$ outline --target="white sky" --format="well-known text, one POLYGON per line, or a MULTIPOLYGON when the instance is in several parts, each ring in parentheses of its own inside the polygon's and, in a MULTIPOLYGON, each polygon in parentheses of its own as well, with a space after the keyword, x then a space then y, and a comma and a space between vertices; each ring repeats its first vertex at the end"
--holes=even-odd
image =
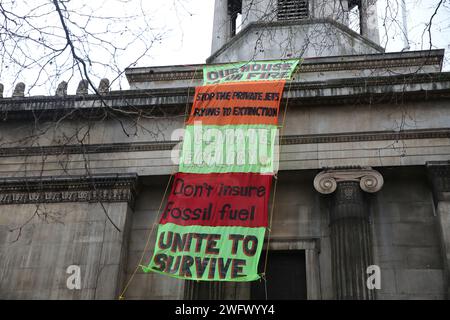
MULTIPOLYGON (((150 12, 148 19, 157 30, 164 30, 164 36, 161 42, 156 43, 148 53, 136 66, 140 67, 170 65, 203 63, 210 54, 214 5, 214 0, 145 0, 146 9, 150 12)), ((422 34, 438 0, 407 0, 408 16, 408 29, 410 37, 411 50, 428 49, 428 33, 425 34, 422 42, 422 34)), ((386 1, 394 2, 392 0, 378 0, 380 35, 382 39, 382 46, 386 45, 387 51, 400 51, 403 47, 400 29, 401 17, 400 6, 387 6, 386 1), (387 8, 392 9, 388 16, 394 16, 397 21, 387 23, 388 37, 384 37, 384 29, 382 20, 387 8)), ((450 0, 445 0, 444 5, 437 14, 433 26, 433 44, 437 47, 450 51, 450 0)), ((137 8, 106 0, 93 2, 100 7, 106 8, 106 12, 118 15, 122 13, 137 11, 137 8)), ((5 83, 5 96, 10 96, 14 84, 7 81, 13 77, 4 73, 0 78, 0 82, 5 83)), ((52 84, 51 88, 35 88, 30 91, 30 95, 49 94, 54 94, 56 84, 52 84)), ((76 76, 69 80, 68 93, 73 95, 80 79, 76 76)), ((29 75, 22 73, 17 77, 16 82, 22 81, 26 84, 30 84, 29 75)), ((110 80, 113 76, 96 71, 99 77, 107 76, 110 80)), ((121 88, 127 90, 128 86, 126 80, 121 82, 121 88)), ((130 46, 127 50, 131 54, 137 49, 130 46)), ((119 84, 115 83, 112 89, 119 89, 119 84)), ((78 0, 74 3, 84 3, 78 0)))
MULTIPOLYGON (((154 51, 150 59, 151 65, 165 65, 203 63, 210 54, 214 5, 214 0, 202 0, 184 1, 191 5, 187 6, 192 16, 184 9, 173 6, 173 1, 152 0, 156 3, 165 3, 166 15, 171 19, 166 20, 171 31, 170 35, 165 41, 163 46, 154 51)), ((434 0, 407 0, 408 34, 412 50, 428 49, 428 32, 424 34, 422 46, 422 35, 438 1, 434 0)), ((398 6, 390 6, 391 10, 388 15, 396 18, 395 23, 387 21, 389 37, 385 37, 385 30, 382 19, 386 14, 386 0, 378 0, 378 10, 381 45, 386 47, 387 51, 401 51, 404 47, 399 28, 402 20, 399 1, 398 6)), ((441 7, 433 21, 433 43, 436 47, 450 50, 450 4, 445 7, 441 7)))

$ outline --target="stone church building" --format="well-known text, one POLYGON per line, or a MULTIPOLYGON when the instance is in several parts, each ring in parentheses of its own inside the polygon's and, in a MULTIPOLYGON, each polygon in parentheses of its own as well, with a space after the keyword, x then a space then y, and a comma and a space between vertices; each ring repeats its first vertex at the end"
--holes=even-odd
POLYGON ((408 51, 386 54, 380 44, 376 5, 373 0, 215 0, 212 52, 205 64, 217 64, 237 61, 303 58, 303 62, 285 88, 281 108, 288 108, 280 144, 280 160, 270 237, 265 246, 268 256, 265 280, 244 283, 183 281, 152 273, 143 273, 139 265, 146 265, 151 257, 159 214, 171 175, 178 170, 171 157, 180 139, 172 133, 182 127, 196 87, 202 83, 202 65, 192 65, 132 68, 125 71, 131 90, 108 91, 108 81, 102 81, 97 94, 88 94, 86 82, 81 82, 76 94, 68 94, 64 82, 53 96, 24 96, 24 84, 18 84, 12 97, 0 97, 0 299, 118 299, 216 299, 448 299, 450 291, 450 73, 442 72, 444 50, 408 51), (359 29, 350 28, 349 10, 360 11, 359 29), (69 287, 70 276, 79 275, 79 286, 69 287))

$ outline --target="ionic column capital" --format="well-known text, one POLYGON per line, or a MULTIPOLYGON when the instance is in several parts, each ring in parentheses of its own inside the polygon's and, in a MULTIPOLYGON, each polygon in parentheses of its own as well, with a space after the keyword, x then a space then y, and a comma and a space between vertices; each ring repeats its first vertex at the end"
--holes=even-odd
POLYGON ((317 174, 314 180, 314 187, 319 193, 326 194, 333 193, 337 187, 337 183, 347 181, 352 181, 359 182, 361 190, 370 193, 378 192, 382 188, 384 181, 383 176, 377 171, 369 167, 365 167, 363 168, 339 169, 328 169, 317 174))

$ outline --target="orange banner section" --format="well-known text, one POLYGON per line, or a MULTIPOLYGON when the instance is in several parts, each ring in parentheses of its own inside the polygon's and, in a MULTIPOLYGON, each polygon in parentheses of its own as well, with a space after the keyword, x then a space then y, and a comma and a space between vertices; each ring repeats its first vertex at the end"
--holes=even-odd
POLYGON ((186 124, 191 125, 197 120, 203 125, 229 125, 252 124, 277 125, 279 112, 279 107, 284 87, 285 81, 260 81, 262 82, 234 83, 227 83, 197 87, 190 116, 186 124))

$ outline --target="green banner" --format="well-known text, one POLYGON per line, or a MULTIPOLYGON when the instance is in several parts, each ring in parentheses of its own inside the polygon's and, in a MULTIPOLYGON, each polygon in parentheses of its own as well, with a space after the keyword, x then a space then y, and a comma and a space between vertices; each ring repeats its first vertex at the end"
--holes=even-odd
POLYGON ((253 281, 259 279, 258 266, 267 225, 267 202, 258 201, 270 188, 270 180, 256 177, 260 174, 274 174, 278 169, 278 149, 276 143, 278 131, 279 106, 286 80, 290 79, 300 62, 299 58, 286 60, 254 61, 204 66, 204 86, 197 88, 191 114, 187 122, 180 155, 179 172, 166 208, 160 220, 153 256, 148 266, 141 266, 144 272, 154 272, 181 279, 208 281, 253 281), (249 182, 250 180, 265 181, 263 185, 249 182))
POLYGON ((204 85, 231 82, 258 81, 273 81, 290 79, 293 73, 300 62, 300 59, 288 59, 284 60, 256 61, 249 61, 217 65, 206 65, 203 70, 204 85))
POLYGON ((149 266, 142 268, 144 272, 155 272, 181 279, 185 279, 209 281, 252 281, 260 278, 257 271, 259 258, 262 250, 265 232, 265 227, 250 228, 246 227, 230 226, 213 227, 209 226, 184 226, 168 223, 159 225, 154 254, 149 266))
POLYGON ((274 159, 275 143, 277 132, 277 126, 273 125, 226 125, 222 126, 210 125, 188 125, 186 127, 180 159, 179 172, 196 173, 210 173, 241 172, 272 173, 276 171, 277 167, 274 159))

